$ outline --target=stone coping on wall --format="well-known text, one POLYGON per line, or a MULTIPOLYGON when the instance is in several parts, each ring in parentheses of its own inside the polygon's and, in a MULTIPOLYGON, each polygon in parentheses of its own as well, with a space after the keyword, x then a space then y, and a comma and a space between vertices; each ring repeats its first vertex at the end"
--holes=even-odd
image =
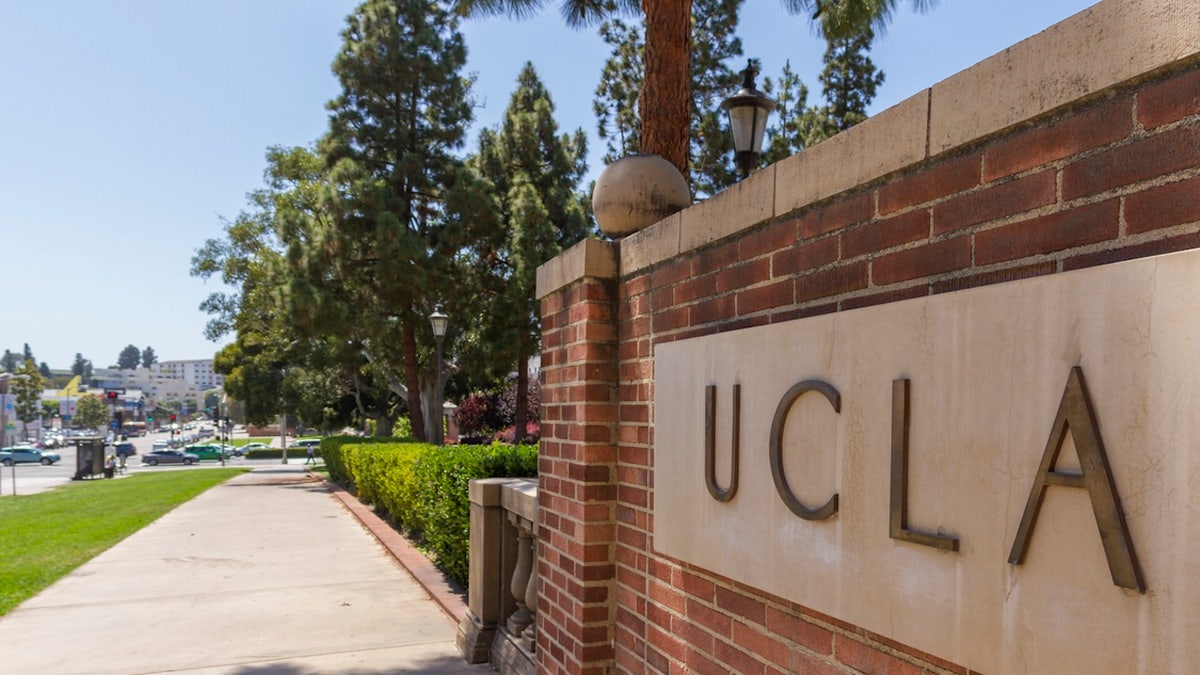
POLYGON ((996 135, 1015 126, 1095 96, 1115 86, 1192 59, 1200 53, 1200 5, 1193 0, 1105 0, 877 114, 858 125, 803 152, 766 167, 735 186, 617 242, 584 241, 538 269, 538 298, 586 276, 609 278, 631 274, 759 224, 996 135))

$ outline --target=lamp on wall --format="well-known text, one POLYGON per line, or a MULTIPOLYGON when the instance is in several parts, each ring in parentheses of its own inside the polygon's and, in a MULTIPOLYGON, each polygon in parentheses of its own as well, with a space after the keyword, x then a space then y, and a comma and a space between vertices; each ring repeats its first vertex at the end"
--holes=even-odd
POLYGON ((742 88, 723 102, 722 107, 728 114, 735 152, 734 160, 743 179, 754 169, 758 167, 761 157, 761 151, 767 120, 776 103, 762 92, 755 89, 754 80, 757 73, 751 60, 742 72, 743 77, 742 88))
POLYGON ((442 346, 448 323, 449 317, 444 313, 442 305, 438 303, 429 318, 436 345, 436 361, 435 406, 436 420, 430 420, 430 428, 433 433, 433 440, 436 445, 442 445, 444 441, 442 414, 443 407, 442 380, 442 346))

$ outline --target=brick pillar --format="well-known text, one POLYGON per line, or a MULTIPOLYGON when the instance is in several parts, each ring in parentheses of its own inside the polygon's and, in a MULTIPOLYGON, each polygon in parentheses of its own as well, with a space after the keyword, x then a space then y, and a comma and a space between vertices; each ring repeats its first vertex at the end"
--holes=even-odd
POLYGON ((541 587, 537 617, 537 656, 540 673, 599 674, 613 671, 613 617, 614 607, 617 414, 616 245, 587 239, 544 265, 538 272, 538 294, 542 305, 543 339, 541 368, 542 432, 539 466, 539 547, 537 559, 541 587))

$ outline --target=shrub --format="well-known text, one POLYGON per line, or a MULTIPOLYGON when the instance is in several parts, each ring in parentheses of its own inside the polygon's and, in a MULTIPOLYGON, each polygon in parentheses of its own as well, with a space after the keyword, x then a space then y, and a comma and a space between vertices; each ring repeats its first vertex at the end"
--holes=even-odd
MULTIPOLYGON (((540 438, 540 423, 536 421, 528 421, 526 424, 526 430, 523 442, 528 443, 537 443, 540 438)), ((515 425, 510 425, 496 435, 496 440, 502 443, 513 443, 515 435, 515 425)))
POLYGON ((461 434, 465 436, 475 436, 483 434, 490 429, 489 420, 491 405, 490 396, 477 392, 468 396, 460 402, 454 413, 454 420, 461 434))
POLYGON ((537 470, 537 447, 533 445, 437 446, 407 440, 348 437, 328 437, 322 441, 321 451, 332 480, 356 490, 360 500, 374 505, 413 538, 423 542, 433 555, 435 564, 454 580, 466 586, 469 567, 469 481, 476 478, 499 477, 534 477, 537 470))

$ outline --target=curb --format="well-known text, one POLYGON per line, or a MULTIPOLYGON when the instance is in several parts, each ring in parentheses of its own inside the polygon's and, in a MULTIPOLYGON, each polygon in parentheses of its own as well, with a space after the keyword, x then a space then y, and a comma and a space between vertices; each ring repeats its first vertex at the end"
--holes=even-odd
POLYGON ((464 620, 467 614, 466 591, 439 570, 405 538, 371 509, 359 501, 353 494, 319 474, 306 470, 308 474, 321 480, 333 495, 344 505, 425 591, 428 595, 456 625, 464 620))

